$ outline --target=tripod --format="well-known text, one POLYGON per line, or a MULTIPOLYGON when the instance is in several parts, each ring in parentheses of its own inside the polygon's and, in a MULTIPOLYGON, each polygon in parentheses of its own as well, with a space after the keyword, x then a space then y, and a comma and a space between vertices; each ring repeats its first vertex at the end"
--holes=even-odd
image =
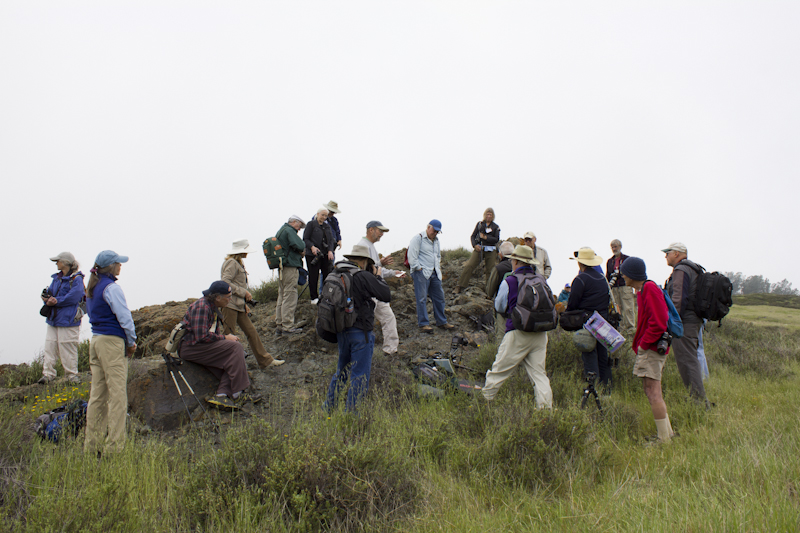
MULTIPOLYGON (((191 394, 195 399, 203 411, 205 417, 210 419, 206 410, 202 403, 197 397, 194 391, 178 367, 178 365, 182 364, 182 360, 177 358, 172 357, 169 353, 165 352, 162 355, 163 358, 185 408, 188 416, 193 427, 196 427, 195 423, 193 419, 176 377, 176 373, 179 375, 191 394)), ((219 434, 219 428, 215 423, 214 428, 215 432, 219 434)))
POLYGON ((594 372, 588 372, 586 378, 587 385, 584 388, 583 394, 580 405, 581 409, 585 408, 590 395, 593 395, 598 409, 598 411, 602 413, 602 407, 599 398, 598 394, 594 386, 596 380, 597 374, 594 372))

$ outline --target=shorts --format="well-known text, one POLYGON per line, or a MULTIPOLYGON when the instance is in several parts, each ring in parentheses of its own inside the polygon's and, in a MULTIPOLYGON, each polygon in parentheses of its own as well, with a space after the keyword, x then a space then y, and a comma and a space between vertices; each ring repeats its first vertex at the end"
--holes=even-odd
POLYGON ((660 382, 664 365, 666 360, 666 355, 661 355, 657 352, 652 350, 646 350, 639 347, 633 369, 633 374, 638 377, 646 377, 660 382))

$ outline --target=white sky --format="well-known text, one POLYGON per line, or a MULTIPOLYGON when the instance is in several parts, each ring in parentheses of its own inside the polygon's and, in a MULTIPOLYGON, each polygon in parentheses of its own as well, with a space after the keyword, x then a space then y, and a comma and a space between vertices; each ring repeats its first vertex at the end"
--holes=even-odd
MULTIPOLYGON (((307 219, 328 199, 339 202, 346 250, 363 235, 366 222, 376 218, 392 229, 377 247, 384 253, 401 248, 434 217, 443 221, 443 247, 469 246, 468 237, 487 206, 494 207, 504 238, 533 230, 554 263, 551 285, 556 292, 577 273, 570 253, 587 244, 607 259, 610 239, 621 238, 624 252, 645 259, 650 277, 661 283, 670 273, 659 250, 677 239, 688 244, 690 257, 712 270, 732 270, 800 284, 800 251, 786 239, 796 226, 799 157, 800 82, 798 2, 210 2, 161 2, 3 2, 0 6, 0 176, 3 184, 1 272, 7 297, 0 319, 0 363, 29 361, 42 349, 45 331, 38 295, 56 270, 48 258, 66 249, 76 254, 86 274, 99 250, 111 249, 131 257, 119 278, 132 308, 195 297, 215 279, 232 241, 245 237, 258 247, 293 213, 307 219)), ((261 252, 245 260, 253 283, 271 277, 261 252)))

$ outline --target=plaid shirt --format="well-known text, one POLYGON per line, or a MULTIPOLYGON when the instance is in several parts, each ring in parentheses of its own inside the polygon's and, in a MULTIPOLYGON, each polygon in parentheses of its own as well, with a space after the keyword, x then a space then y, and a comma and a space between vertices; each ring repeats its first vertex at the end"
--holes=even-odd
POLYGON ((182 342, 192 346, 201 343, 209 343, 226 339, 222 333, 224 327, 216 312, 218 308, 205 297, 203 297, 190 305, 182 321, 185 324, 187 331, 182 342), (212 326, 216 326, 213 332, 211 330, 212 326))

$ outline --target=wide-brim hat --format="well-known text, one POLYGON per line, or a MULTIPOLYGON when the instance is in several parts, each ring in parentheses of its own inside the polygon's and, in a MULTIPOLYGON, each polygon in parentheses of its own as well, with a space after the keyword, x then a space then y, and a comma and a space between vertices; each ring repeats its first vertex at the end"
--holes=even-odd
POLYGON ((510 258, 517 261, 531 265, 539 265, 540 263, 533 255, 533 251, 531 247, 524 245, 517 245, 515 248, 513 253, 508 256, 510 258))
POLYGON ((327 209, 327 210, 336 214, 338 214, 341 212, 338 206, 338 203, 332 200, 322 206, 327 209))
POLYGON ((350 254, 344 254, 345 259, 368 259, 368 265, 374 264, 374 261, 370 255, 367 247, 362 245, 354 245, 354 246, 350 254))
POLYGON ((232 250, 228 252, 228 255, 245 254, 253 252, 253 250, 249 244, 249 240, 244 239, 233 242, 232 246, 232 250))
POLYGON ((584 265, 589 266, 597 266, 603 263, 602 258, 595 253, 594 250, 588 247, 581 247, 578 251, 574 252, 574 256, 569 258, 571 260, 575 260, 584 265))

